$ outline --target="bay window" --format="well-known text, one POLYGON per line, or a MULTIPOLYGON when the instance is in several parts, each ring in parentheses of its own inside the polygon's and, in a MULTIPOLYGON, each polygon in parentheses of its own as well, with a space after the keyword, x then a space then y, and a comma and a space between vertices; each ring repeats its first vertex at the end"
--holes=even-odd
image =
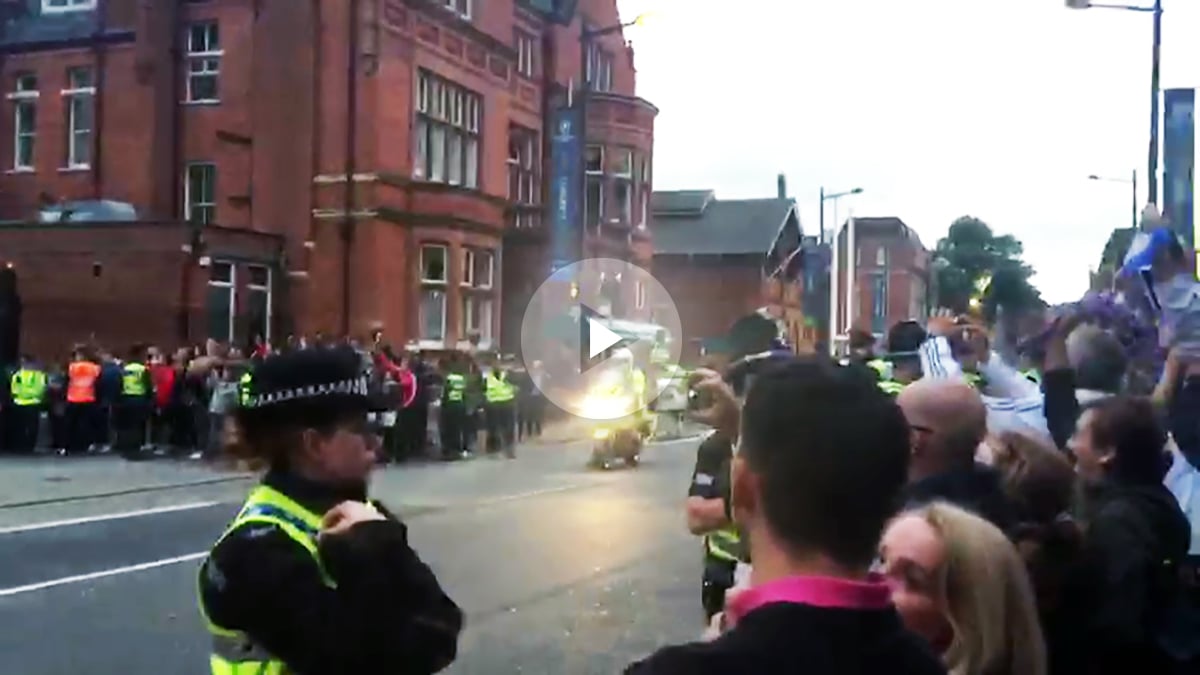
POLYGON ((479 163, 482 99, 478 94, 424 71, 419 71, 417 83, 414 130, 413 176, 418 179, 461 186, 474 189, 479 187, 479 163))

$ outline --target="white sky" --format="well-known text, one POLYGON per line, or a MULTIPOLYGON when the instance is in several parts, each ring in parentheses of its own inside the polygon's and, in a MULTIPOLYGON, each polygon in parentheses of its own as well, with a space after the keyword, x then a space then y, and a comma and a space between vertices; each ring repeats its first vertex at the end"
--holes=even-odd
MULTIPOLYGON (((1148 140, 1151 15, 1105 9, 1070 10, 1059 0, 617 0, 624 19, 652 11, 649 22, 626 31, 636 50, 639 93, 662 109, 656 124, 655 189, 712 188, 723 198, 774 196, 776 174, 784 172, 808 234, 817 232, 819 187, 835 192, 861 186, 865 193, 842 201, 838 215, 897 216, 916 229, 931 249, 956 216, 971 214, 1022 240, 1045 300, 1059 302, 1079 299, 1111 229, 1130 223, 1130 186, 1086 180, 1089 174, 1125 177, 1136 167, 1144 204, 1148 140)), ((1162 88, 1200 86, 1200 0, 1165 0, 1162 64, 1162 88)), ((826 225, 833 224, 833 211, 827 203, 826 225)))

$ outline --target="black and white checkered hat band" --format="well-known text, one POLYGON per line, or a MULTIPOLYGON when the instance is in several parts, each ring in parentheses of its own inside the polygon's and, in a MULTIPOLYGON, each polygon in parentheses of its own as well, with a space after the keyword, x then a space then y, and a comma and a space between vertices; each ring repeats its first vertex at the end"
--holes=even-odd
POLYGON ((343 396, 361 396, 366 397, 368 393, 368 379, 363 377, 336 382, 312 385, 264 393, 248 397, 244 407, 251 408, 260 408, 292 401, 317 398, 334 395, 343 396))

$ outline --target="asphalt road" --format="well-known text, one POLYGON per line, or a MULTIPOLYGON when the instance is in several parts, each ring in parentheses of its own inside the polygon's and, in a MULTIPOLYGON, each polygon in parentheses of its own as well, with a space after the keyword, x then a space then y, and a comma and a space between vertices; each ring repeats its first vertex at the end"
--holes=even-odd
MULTIPOLYGON (((460 645, 460 659, 447 673, 610 674, 659 645, 694 638, 702 628, 698 598, 699 548, 683 527, 681 504, 696 443, 687 441, 652 446, 639 470, 596 473, 585 471, 586 447, 579 445, 534 448, 513 461, 481 459, 459 464, 390 469, 375 478, 374 495, 399 511, 409 524, 413 543, 469 617, 460 645)), ((245 481, 189 488, 139 497, 114 497, 5 509, 0 520, 0 672, 27 675, 206 673, 207 639, 195 608, 195 573, 200 558, 237 509, 245 481)))

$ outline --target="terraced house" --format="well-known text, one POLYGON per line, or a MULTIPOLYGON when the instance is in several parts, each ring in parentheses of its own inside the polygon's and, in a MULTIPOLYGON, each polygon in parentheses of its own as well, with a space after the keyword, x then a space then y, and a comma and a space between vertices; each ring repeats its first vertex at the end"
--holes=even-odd
POLYGON ((613 0, 0 0, 0 81, 7 95, 0 125, 0 260, 16 270, 24 312, 22 343, 53 351, 90 335, 113 346, 130 341, 195 342, 207 337, 238 341, 296 333, 356 334, 381 326, 394 339, 437 349, 472 341, 487 347, 519 332, 521 308, 550 268, 545 208, 549 178, 548 120, 569 100, 586 102, 586 145, 578 166, 585 227, 581 253, 649 263, 652 249, 645 221, 650 190, 655 107, 635 95, 634 52, 623 36, 613 0))

